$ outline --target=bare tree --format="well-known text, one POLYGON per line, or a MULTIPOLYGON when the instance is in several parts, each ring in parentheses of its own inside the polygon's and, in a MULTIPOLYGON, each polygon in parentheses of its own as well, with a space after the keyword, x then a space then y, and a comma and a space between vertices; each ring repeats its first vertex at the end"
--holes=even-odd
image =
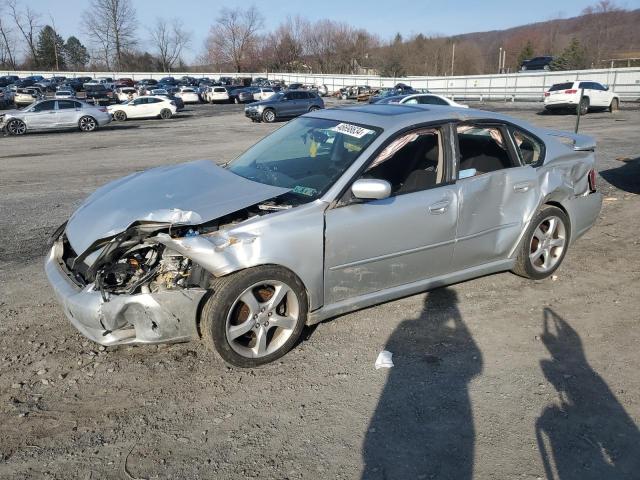
POLYGON ((0 10, 0 65, 8 67, 13 70, 17 69, 16 63, 14 39, 11 30, 7 24, 3 23, 2 13, 0 10))
POLYGON ((110 69, 110 58, 114 57, 116 69, 121 70, 123 65, 125 53, 135 45, 136 39, 136 13, 130 0, 92 0, 89 8, 85 13, 85 24, 86 32, 102 54, 106 66, 110 69))
POLYGON ((191 37, 190 33, 184 29, 181 21, 174 19, 170 24, 166 19, 158 18, 154 27, 151 31, 151 36, 158 54, 158 59, 164 72, 170 71, 174 64, 180 57, 185 47, 190 43, 191 37))
POLYGON ((212 64, 231 64, 237 72, 241 71, 244 63, 250 53, 257 48, 258 32, 263 26, 264 22, 262 14, 253 6, 245 10, 241 8, 231 9, 224 8, 215 23, 211 28, 206 43, 209 59, 212 64))
POLYGON ((40 28, 39 21, 39 17, 28 5, 22 13, 18 9, 17 0, 7 0, 6 3, 10 11, 10 15, 18 29, 26 41, 28 49, 28 54, 30 57, 32 62, 37 66, 37 34, 40 28))

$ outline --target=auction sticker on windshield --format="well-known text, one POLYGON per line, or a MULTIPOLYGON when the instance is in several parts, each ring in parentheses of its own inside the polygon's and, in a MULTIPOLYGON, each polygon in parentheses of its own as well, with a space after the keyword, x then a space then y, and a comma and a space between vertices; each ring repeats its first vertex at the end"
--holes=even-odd
POLYGON ((357 138, 361 138, 368 134, 374 133, 373 130, 368 129, 358 126, 350 124, 345 123, 341 123, 330 129, 331 130, 357 138))

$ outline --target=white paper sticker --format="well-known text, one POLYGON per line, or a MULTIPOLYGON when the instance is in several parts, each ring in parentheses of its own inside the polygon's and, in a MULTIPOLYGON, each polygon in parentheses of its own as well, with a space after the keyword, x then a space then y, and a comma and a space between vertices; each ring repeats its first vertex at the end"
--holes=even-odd
POLYGON ((361 138, 368 134, 373 133, 373 131, 362 127, 350 124, 345 123, 341 123, 330 129, 331 130, 360 139, 361 138))

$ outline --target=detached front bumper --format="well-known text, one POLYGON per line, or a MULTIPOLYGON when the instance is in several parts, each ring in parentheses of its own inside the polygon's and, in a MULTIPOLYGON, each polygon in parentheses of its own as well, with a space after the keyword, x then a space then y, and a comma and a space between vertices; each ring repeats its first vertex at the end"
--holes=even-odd
POLYGON ((74 282, 61 263, 62 244, 58 241, 54 245, 47 256, 45 263, 45 271, 49 281, 68 319, 77 330, 92 341, 106 346, 124 344, 150 344, 188 341, 197 336, 196 318, 200 302, 206 291, 198 288, 169 290, 153 293, 143 293, 131 295, 111 295, 108 301, 104 301, 100 292, 95 290, 93 284, 81 287, 74 282))

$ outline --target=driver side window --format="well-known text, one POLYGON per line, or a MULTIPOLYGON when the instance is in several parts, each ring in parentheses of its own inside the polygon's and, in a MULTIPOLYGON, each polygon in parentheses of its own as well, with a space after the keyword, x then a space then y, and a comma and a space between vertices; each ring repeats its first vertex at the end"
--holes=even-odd
POLYGON ((426 190, 445 182, 445 166, 442 131, 438 128, 423 128, 402 135, 390 143, 374 160, 361 177, 385 180, 391 184, 392 196, 426 190))

